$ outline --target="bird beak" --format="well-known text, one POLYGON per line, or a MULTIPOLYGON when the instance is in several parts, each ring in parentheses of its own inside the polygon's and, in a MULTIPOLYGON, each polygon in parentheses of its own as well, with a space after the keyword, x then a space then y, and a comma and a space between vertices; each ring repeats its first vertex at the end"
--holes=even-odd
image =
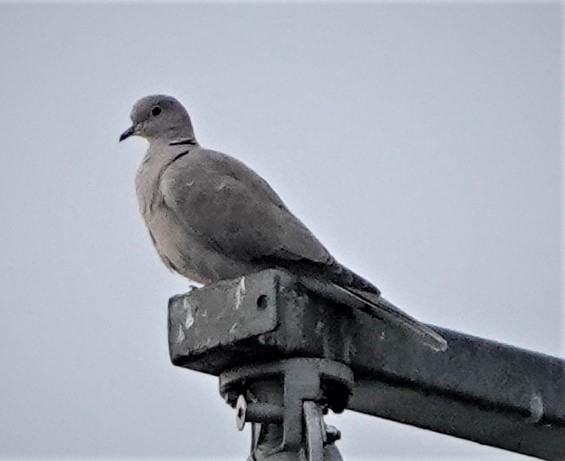
POLYGON ((134 126, 132 126, 129 128, 121 134, 119 138, 119 142, 120 142, 128 138, 136 133, 136 127, 134 126))

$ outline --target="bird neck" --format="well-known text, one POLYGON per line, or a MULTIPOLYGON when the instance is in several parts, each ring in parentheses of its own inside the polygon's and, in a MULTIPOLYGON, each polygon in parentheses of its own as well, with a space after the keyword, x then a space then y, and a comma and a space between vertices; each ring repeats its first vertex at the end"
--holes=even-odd
POLYGON ((166 133, 160 133, 159 137, 147 137, 151 147, 161 147, 179 145, 198 145, 193 131, 191 126, 186 124, 179 126, 170 126, 166 133))
POLYGON ((183 121, 183 123, 171 125, 167 130, 163 137, 167 139, 167 141, 174 141, 180 139, 185 139, 196 140, 195 136, 194 131, 190 122, 183 121))
POLYGON ((197 141, 193 138, 177 138, 172 140, 167 137, 161 137, 159 138, 149 139, 149 145, 144 162, 152 159, 158 163, 162 161, 166 162, 178 155, 180 153, 188 153, 200 147, 197 141))

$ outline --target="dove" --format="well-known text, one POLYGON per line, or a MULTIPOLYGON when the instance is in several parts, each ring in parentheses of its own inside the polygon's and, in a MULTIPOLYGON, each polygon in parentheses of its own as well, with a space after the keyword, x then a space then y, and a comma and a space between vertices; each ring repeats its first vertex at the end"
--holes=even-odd
POLYGON ((149 95, 134 103, 131 114, 132 126, 121 134, 120 141, 136 135, 145 138, 150 145, 138 169, 135 182, 139 208, 157 252, 165 265, 190 280, 205 285, 228 279, 233 279, 266 269, 280 269, 295 275, 306 287, 363 311, 417 339, 435 351, 444 351, 448 346, 443 337, 384 299, 376 286, 339 263, 313 234, 289 209, 268 183, 253 170, 234 157, 202 147, 196 139, 190 116, 184 106, 175 98, 167 95, 149 95))

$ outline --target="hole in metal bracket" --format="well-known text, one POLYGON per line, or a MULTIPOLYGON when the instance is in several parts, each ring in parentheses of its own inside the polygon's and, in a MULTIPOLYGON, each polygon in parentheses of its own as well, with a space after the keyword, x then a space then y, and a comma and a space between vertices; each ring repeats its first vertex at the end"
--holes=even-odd
POLYGON ((263 310, 268 306, 268 299, 267 295, 260 295, 257 299, 257 303, 256 301, 257 307, 258 309, 263 310))

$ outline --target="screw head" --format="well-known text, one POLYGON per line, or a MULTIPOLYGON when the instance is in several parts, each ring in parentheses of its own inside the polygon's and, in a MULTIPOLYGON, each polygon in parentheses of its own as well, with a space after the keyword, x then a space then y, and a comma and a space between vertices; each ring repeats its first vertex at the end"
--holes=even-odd
POLYGON ((235 410, 236 408, 236 423, 238 430, 243 431, 246 421, 247 403, 243 395, 239 395, 237 399, 236 405, 235 410))

